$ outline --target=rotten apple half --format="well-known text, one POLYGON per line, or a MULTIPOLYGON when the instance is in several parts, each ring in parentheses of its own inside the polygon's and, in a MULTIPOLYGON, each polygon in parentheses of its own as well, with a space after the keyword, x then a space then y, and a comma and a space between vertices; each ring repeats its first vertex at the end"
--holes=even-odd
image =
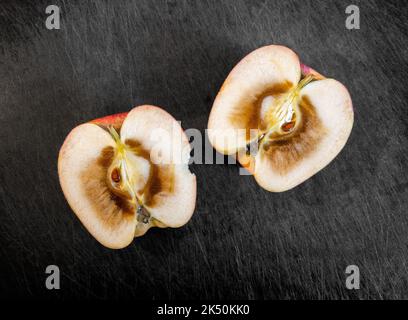
POLYGON ((100 243, 109 248, 123 248, 132 242, 133 238, 143 235, 151 227, 179 227, 187 223, 194 211, 196 199, 196 177, 189 171, 188 162, 191 149, 188 140, 179 123, 169 114, 159 107, 144 105, 133 109, 128 113, 123 113, 95 120, 78 126, 69 133, 59 153, 58 170, 61 187, 70 206, 87 229, 100 243))
POLYGON ((314 70, 300 63, 298 56, 290 49, 282 46, 270 45, 258 49, 247 55, 233 68, 221 88, 213 104, 208 123, 208 134, 210 142, 218 152, 229 155, 235 155, 240 163, 252 173, 260 186, 269 191, 278 192, 289 190, 311 177, 333 160, 344 146, 351 132, 354 117, 351 98, 347 89, 338 81, 326 78, 314 70))

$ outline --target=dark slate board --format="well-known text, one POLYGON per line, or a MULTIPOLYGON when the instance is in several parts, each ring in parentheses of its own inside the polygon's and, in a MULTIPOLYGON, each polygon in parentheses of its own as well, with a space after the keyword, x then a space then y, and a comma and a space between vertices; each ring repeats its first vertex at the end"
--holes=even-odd
POLYGON ((83 298, 268 298, 407 298, 408 191, 407 160, 408 114, 407 110, 408 10, 404 1, 353 1, 361 10, 361 29, 349 31, 345 27, 347 1, 50 1, 62 8, 61 30, 47 30, 44 25, 46 1, 37 1, 37 5, 2 1, 0 5, 1 44, 0 59, 0 148, 0 291, 2 297, 83 298), (94 118, 128 110, 135 105, 149 103, 161 106, 182 121, 183 127, 204 130, 214 97, 231 68, 245 55, 257 47, 272 43, 285 45, 298 52, 303 62, 344 83, 350 89, 355 109, 355 124, 349 142, 336 160, 314 177, 295 189, 281 194, 269 193, 258 187, 253 178, 240 176, 236 165, 192 165, 198 181, 197 209, 192 220, 182 229, 152 230, 124 250, 116 251, 105 249, 91 237, 71 211, 60 189, 57 173, 57 155, 64 138, 74 126, 94 118), (345 267, 351 264, 359 265, 361 274, 361 290, 350 291, 345 288, 345 267), (59 265, 61 272, 61 291, 45 289, 45 267, 51 264, 59 265))

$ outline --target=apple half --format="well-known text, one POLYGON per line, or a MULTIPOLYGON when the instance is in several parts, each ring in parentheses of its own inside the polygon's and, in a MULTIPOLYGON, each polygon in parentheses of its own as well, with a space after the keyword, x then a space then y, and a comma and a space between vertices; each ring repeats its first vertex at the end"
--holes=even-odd
POLYGON ((191 149, 188 140, 179 123, 169 114, 159 107, 144 105, 133 109, 128 113, 123 113, 95 120, 78 126, 69 133, 59 153, 58 170, 61 187, 70 206, 89 232, 104 246, 117 249, 127 246, 135 237, 142 236, 151 227, 179 227, 187 223, 194 212, 196 199, 196 176, 189 171, 188 162, 191 149))
POLYGON ((288 190, 300 184, 315 174, 333 160, 345 145, 352 129, 354 116, 350 94, 343 84, 333 79, 328 79, 312 69, 300 63, 298 56, 289 48, 276 45, 269 45, 255 50, 242 59, 229 74, 216 97, 209 117, 208 128, 208 136, 211 143, 218 152, 228 155, 235 155, 243 167, 253 174, 258 184, 268 191, 279 192, 288 190))

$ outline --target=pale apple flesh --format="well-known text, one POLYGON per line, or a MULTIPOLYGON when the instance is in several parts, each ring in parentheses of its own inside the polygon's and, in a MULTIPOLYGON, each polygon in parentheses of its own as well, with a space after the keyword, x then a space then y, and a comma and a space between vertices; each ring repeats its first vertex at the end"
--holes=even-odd
POLYGON ((209 117, 208 132, 210 141, 216 150, 223 154, 236 155, 239 162, 252 173, 260 186, 269 191, 278 192, 289 190, 308 179, 332 161, 344 146, 350 134, 353 123, 353 112, 351 98, 346 88, 339 82, 333 79, 327 79, 316 71, 300 62, 298 56, 291 50, 285 47, 272 45, 257 49, 248 55, 236 65, 228 76, 216 98, 209 117), (255 143, 255 153, 252 147, 255 143))
POLYGON ((187 138, 178 122, 161 108, 146 105, 135 108, 129 112, 98 119, 78 126, 68 135, 60 151, 58 165, 58 169, 61 186, 68 203, 89 232, 102 244, 110 248, 123 248, 132 242, 133 238, 145 234, 150 227, 179 227, 188 222, 194 212, 196 197, 196 178, 188 169, 188 157, 191 149, 187 138), (160 154, 161 159, 153 159, 156 155, 160 154), (156 131, 162 132, 161 136, 156 131))

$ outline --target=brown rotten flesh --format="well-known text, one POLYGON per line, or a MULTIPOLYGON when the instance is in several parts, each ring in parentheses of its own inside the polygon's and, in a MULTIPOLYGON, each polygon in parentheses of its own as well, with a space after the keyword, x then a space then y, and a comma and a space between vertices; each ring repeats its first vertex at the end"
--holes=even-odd
POLYGON ((58 169, 61 186, 68 203, 89 232, 102 244, 110 248, 122 248, 128 245, 135 237, 143 235, 151 227, 179 227, 188 222, 194 212, 196 197, 196 178, 188 169, 188 158, 191 149, 188 140, 178 122, 161 108, 146 105, 135 108, 128 113, 119 114, 99 119, 80 125, 71 131, 59 152, 58 169))
POLYGON ((236 155, 239 162, 252 173, 260 186, 269 191, 279 192, 289 190, 308 179, 332 161, 344 146, 350 134, 353 124, 353 111, 351 98, 346 88, 338 81, 326 78, 314 70, 300 63, 298 56, 291 49, 281 46, 271 45, 254 50, 236 65, 226 79, 216 98, 209 117, 208 130, 209 139, 216 150, 224 154, 236 155))

